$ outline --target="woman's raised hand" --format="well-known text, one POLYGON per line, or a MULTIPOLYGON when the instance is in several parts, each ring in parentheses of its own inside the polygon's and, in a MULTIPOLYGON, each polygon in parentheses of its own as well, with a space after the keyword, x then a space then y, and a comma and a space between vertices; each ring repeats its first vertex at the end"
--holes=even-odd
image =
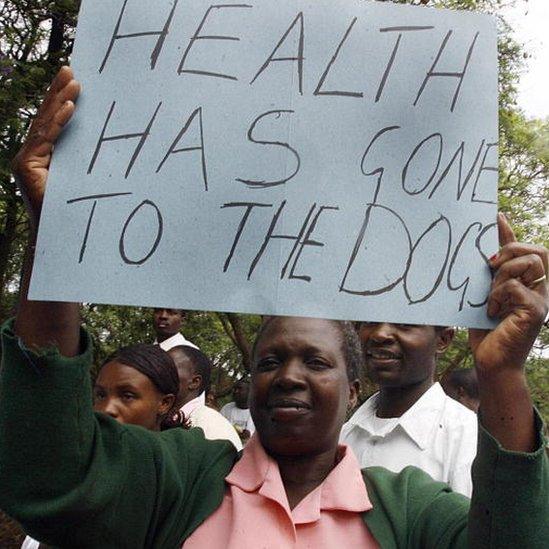
POLYGON ((12 167, 23 196, 32 221, 36 224, 39 220, 50 162, 54 145, 58 137, 75 110, 75 102, 80 92, 80 85, 74 78, 71 68, 64 66, 60 70, 52 83, 42 104, 36 116, 31 125, 28 136, 21 149, 14 159, 12 167))
POLYGON ((522 369, 523 366, 549 310, 549 295, 547 281, 549 251, 544 247, 517 242, 513 232, 505 217, 501 213, 498 217, 498 225, 501 249, 490 261, 494 276, 488 302, 488 315, 501 321, 493 331, 477 330, 470 330, 469 338, 477 369, 486 373, 494 369, 522 369))
POLYGON ((533 407, 524 369, 527 357, 537 337, 549 310, 549 295, 547 283, 549 252, 543 247, 517 242, 512 230, 504 216, 499 214, 498 225, 501 249, 490 261, 494 276, 488 302, 488 314, 500 320, 495 330, 469 330, 469 341, 474 357, 479 383, 480 411, 483 425, 505 449, 529 453, 537 448, 539 444, 535 427, 533 407))

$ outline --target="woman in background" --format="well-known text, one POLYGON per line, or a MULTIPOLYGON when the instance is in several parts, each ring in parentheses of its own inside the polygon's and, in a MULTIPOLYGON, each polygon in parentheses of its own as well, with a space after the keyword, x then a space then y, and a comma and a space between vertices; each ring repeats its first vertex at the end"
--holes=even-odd
MULTIPOLYGON (((104 362, 98 374, 93 391, 94 411, 106 414, 120 423, 136 425, 152 431, 157 431, 184 426, 184 418, 175 405, 179 388, 179 380, 176 367, 169 354, 156 345, 139 344, 119 349, 104 362)), ((27 535, 22 545, 22 549, 44 549, 48 547, 27 535)))
POLYGON ((182 425, 182 417, 176 406, 177 396, 179 389, 179 379, 176 367, 169 354, 156 345, 138 344, 122 348, 108 358, 99 371, 93 390, 94 411, 109 415, 120 423, 138 425, 153 431, 159 431, 182 425))

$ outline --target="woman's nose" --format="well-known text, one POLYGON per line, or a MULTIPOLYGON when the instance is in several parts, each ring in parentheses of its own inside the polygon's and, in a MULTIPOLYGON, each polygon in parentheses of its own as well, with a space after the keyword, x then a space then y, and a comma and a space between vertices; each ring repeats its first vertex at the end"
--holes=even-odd
POLYGON ((114 419, 118 418, 119 413, 118 411, 118 407, 116 404, 115 399, 107 399, 102 407, 102 412, 114 418, 114 419))
POLYGON ((293 359, 285 362, 278 370, 275 382, 279 387, 288 390, 299 389, 307 385, 304 376, 304 364, 299 360, 293 359))

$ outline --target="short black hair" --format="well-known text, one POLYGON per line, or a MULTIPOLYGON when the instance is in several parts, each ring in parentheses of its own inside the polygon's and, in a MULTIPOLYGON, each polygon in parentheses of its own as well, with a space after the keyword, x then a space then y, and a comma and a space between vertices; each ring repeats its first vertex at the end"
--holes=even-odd
POLYGON ((203 352, 196 348, 186 345, 179 345, 170 349, 170 352, 179 352, 189 359, 193 367, 194 373, 200 375, 202 380, 199 390, 199 394, 208 390, 210 386, 211 374, 213 368, 213 364, 209 358, 203 352))
POLYGON ((449 384, 455 387, 462 387, 465 392, 470 398, 477 399, 479 398, 479 394, 478 381, 475 369, 473 368, 467 368, 463 369, 454 369, 445 376, 445 383, 449 384))
MULTIPOLYGON (((346 365, 347 376, 349 381, 354 381, 359 379, 359 374, 363 366, 363 355, 359 338, 353 322, 340 320, 326 319, 338 328, 341 336, 341 345, 346 365)), ((264 320, 259 329, 252 348, 252 357, 255 359, 257 345, 268 325, 274 320, 281 317, 271 316, 267 316, 264 320)))

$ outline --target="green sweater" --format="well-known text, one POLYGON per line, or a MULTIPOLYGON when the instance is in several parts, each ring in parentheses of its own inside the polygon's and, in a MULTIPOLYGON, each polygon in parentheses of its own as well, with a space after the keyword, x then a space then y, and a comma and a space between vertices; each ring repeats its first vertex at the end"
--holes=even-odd
MULTIPOLYGON (((157 434, 135 426, 120 424, 108 417, 93 413, 89 373, 92 351, 88 336, 83 332, 84 353, 72 359, 63 358, 53 348, 38 355, 25 350, 8 327, 4 327, 2 337, 3 348, 0 384, 0 507, 19 521, 30 535, 51 545, 74 548, 177 548, 220 505, 225 491, 224 479, 238 457, 230 442, 206 440, 199 429, 185 431, 180 428, 157 434)), ((474 466, 474 491, 468 519, 469 500, 411 466, 398 475, 375 467, 365 469, 363 473, 373 507, 363 518, 382 548, 411 547, 421 548, 466 547, 469 534, 471 547, 546 547, 549 541, 548 466, 540 435, 540 448, 530 455, 504 451, 488 433, 481 429, 478 456, 474 466)))

